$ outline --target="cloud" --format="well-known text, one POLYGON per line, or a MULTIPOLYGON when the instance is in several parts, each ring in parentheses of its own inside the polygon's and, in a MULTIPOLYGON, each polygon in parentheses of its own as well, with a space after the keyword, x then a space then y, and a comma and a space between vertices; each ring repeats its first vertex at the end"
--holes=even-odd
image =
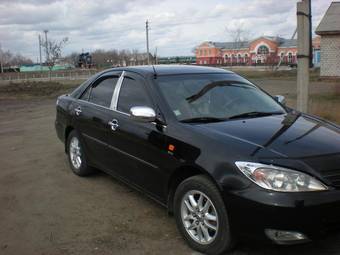
MULTIPOLYGON (((189 55, 195 46, 205 40, 220 41, 231 40, 232 34, 227 32, 240 25, 249 32, 249 38, 264 35, 278 35, 290 38, 296 27, 296 0, 287 0, 278 2, 277 0, 244 0, 240 1, 230 0, 194 0, 190 1, 170 0, 97 0, 0 0, 0 42, 3 48, 20 53, 35 60, 38 55, 38 35, 45 29, 49 30, 49 37, 57 39, 67 36, 70 40, 64 51, 65 54, 75 51, 79 52, 83 49, 89 51, 100 48, 109 49, 115 48, 120 49, 137 49, 141 51, 145 51, 145 20, 150 19, 150 47, 153 52, 157 46, 158 52, 161 56, 178 55, 189 55)), ((332 0, 313 0, 313 16, 314 28, 316 27, 332 0)))

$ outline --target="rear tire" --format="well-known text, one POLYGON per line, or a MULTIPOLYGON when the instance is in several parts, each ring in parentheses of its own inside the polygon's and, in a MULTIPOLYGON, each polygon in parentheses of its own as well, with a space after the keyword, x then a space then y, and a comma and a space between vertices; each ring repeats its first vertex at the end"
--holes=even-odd
POLYGON ((67 153, 69 162, 71 169, 76 175, 81 176, 87 176, 93 173, 94 169, 87 164, 86 156, 82 145, 78 135, 76 131, 74 129, 69 135, 67 139, 67 153))
POLYGON ((227 212, 225 205, 219 191, 214 183, 210 179, 203 175, 197 175, 184 180, 177 188, 174 199, 174 214, 177 226, 181 234, 191 248, 205 254, 220 254, 233 248, 233 244, 227 212))

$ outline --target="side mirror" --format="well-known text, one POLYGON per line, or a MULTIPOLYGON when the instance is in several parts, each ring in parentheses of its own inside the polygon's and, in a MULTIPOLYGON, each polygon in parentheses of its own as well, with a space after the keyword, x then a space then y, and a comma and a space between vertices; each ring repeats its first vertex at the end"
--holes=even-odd
POLYGON ((154 110, 154 109, 151 108, 146 106, 135 106, 130 109, 130 114, 132 119, 136 121, 145 123, 150 122, 152 122, 156 120, 156 114, 154 110))
POLYGON ((284 96, 280 95, 275 95, 274 98, 277 102, 283 105, 286 105, 286 100, 284 96))

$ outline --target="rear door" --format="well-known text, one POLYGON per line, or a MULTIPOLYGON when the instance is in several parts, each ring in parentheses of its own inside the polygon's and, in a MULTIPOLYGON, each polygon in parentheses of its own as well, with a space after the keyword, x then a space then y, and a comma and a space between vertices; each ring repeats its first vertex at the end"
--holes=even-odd
POLYGON ((156 127, 155 123, 140 123, 132 120, 129 115, 130 108, 134 106, 147 106, 153 108, 157 113, 157 107, 148 93, 144 78, 137 74, 125 72, 119 91, 118 99, 110 116, 118 125, 116 129, 111 131, 108 137, 109 151, 114 155, 119 154, 119 158, 109 157, 112 161, 112 165, 120 164, 119 174, 126 179, 160 197, 164 189, 164 173, 161 172, 161 165, 163 161, 164 154, 165 138, 163 131, 156 127))
POLYGON ((80 133, 86 154, 91 164, 97 167, 106 169, 108 167, 107 162, 107 142, 109 126, 108 123, 110 119, 110 107, 114 89, 119 77, 119 73, 109 73, 101 76, 89 86, 76 102, 74 107, 76 128, 80 133))

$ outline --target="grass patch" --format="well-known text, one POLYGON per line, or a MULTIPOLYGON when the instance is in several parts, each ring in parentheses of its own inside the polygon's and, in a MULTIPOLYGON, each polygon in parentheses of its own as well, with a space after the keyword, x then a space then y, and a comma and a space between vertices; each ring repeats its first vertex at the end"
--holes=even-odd
POLYGON ((235 70, 236 73, 247 78, 248 79, 263 79, 261 78, 280 79, 291 80, 296 79, 297 72, 295 71, 297 70, 283 71, 275 71, 277 72, 271 71, 263 71, 243 70, 235 70))
POLYGON ((338 93, 324 94, 314 94, 310 95, 310 100, 314 100, 319 101, 317 100, 324 101, 331 101, 340 102, 340 93, 336 92, 338 93))
MULTIPOLYGON (((240 75, 245 77, 248 79, 277 79, 292 80, 296 80, 297 78, 297 69, 288 70, 280 71, 269 71, 271 70, 265 71, 247 70, 237 69, 230 69, 240 75)), ((320 78, 320 69, 312 69, 310 72, 310 81, 313 82, 319 81, 334 82, 340 82, 340 79, 330 79, 320 78)))
POLYGON ((49 81, 47 82, 22 82, 18 83, 12 82, 13 83, 4 84, 0 86, 0 98, 6 99, 11 98, 32 98, 36 97, 43 98, 53 98, 63 94, 71 92, 73 89, 81 84, 81 81, 65 81, 61 82, 49 81))
POLYGON ((340 93, 333 93, 335 94, 316 95, 312 95, 310 99, 309 106, 309 111, 313 114, 317 115, 325 119, 329 120, 338 124, 340 124, 340 93))
MULTIPOLYGON (((333 93, 329 94, 314 94, 310 96, 309 103, 309 113, 316 115, 340 125, 340 93, 333 93)), ((287 104, 289 107, 296 108, 296 95, 291 95, 287 96, 287 104)))

